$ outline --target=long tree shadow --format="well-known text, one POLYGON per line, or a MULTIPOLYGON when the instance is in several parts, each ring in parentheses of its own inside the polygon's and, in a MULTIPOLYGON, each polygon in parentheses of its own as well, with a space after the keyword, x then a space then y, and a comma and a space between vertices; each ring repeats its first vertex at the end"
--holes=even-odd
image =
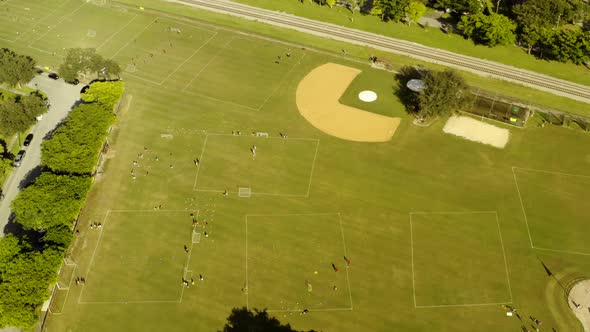
MULTIPOLYGON (((245 307, 240 308, 233 308, 225 326, 220 332, 300 332, 291 328, 290 324, 283 325, 279 320, 274 317, 269 316, 266 310, 262 310, 254 309, 254 311, 250 311, 245 307)), ((307 332, 315 332, 313 329, 307 332)))
POLYGON ((25 188, 33 182, 41 173, 44 168, 43 166, 39 165, 29 171, 21 181, 19 182, 18 187, 21 190, 25 188))

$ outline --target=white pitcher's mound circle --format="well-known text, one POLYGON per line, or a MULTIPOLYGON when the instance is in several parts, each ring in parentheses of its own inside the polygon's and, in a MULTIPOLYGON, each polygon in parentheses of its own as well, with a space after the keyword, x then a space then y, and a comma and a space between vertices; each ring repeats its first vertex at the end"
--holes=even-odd
POLYGON ((372 91, 367 90, 365 91, 360 92, 358 96, 361 101, 366 102, 372 102, 376 100, 377 99, 377 95, 376 93, 372 91))

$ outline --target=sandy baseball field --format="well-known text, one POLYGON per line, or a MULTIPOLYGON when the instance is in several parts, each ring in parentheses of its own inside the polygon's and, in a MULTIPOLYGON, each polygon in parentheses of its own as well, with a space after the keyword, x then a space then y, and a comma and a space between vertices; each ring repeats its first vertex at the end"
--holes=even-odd
POLYGON ((585 331, 590 332, 590 280, 584 280, 574 285, 569 294, 569 299, 575 301, 580 307, 576 307, 572 301, 569 301, 569 305, 578 319, 581 321, 585 331))
POLYGON ((299 84, 296 94, 296 100, 299 111, 310 123, 318 129, 330 135, 347 140, 363 142, 385 142, 391 139, 400 123, 401 118, 394 118, 372 113, 338 103, 340 98, 353 80, 361 71, 357 69, 332 63, 328 63, 313 69, 299 84))
POLYGON ((485 144, 491 145, 495 147, 503 149, 509 140, 509 130, 497 127, 493 125, 482 122, 466 116, 451 116, 442 130, 447 133, 462 137, 468 140, 485 144))

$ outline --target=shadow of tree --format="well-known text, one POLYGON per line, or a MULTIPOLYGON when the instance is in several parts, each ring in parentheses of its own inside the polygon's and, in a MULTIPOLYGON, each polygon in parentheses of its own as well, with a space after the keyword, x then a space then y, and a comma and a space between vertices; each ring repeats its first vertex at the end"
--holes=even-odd
MULTIPOLYGON (((244 307, 240 308, 233 308, 225 326, 220 332, 299 332, 296 330, 292 329, 290 325, 288 324, 283 325, 279 320, 274 317, 269 316, 266 310, 261 310, 255 309, 251 311, 244 307)), ((313 329, 307 332, 315 332, 313 329)))
POLYGON ((25 176, 19 183, 18 188, 21 190, 25 188, 35 180, 41 173, 41 172, 44 168, 43 166, 39 165, 29 171, 25 176))
POLYGON ((393 86, 394 95, 396 95, 404 105, 408 113, 413 114, 417 113, 419 108, 418 94, 407 87, 407 83, 412 79, 421 79, 426 71, 422 69, 412 66, 403 66, 394 77, 397 83, 397 86, 393 86))

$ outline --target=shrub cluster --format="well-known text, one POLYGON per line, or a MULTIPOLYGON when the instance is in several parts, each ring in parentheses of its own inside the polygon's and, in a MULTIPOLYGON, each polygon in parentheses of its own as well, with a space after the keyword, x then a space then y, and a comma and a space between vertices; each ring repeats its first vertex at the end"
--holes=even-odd
POLYGON ((23 230, 17 235, 9 234, 0 240, 0 327, 11 326, 30 328, 38 322, 38 309, 49 296, 50 286, 57 281, 57 274, 65 254, 72 241, 74 222, 84 203, 92 182, 91 174, 108 133, 108 129, 115 121, 114 107, 123 94, 123 82, 95 82, 82 97, 84 102, 74 108, 64 122, 42 146, 42 163, 44 167, 39 177, 31 184, 21 191, 12 204, 16 224, 23 230))

